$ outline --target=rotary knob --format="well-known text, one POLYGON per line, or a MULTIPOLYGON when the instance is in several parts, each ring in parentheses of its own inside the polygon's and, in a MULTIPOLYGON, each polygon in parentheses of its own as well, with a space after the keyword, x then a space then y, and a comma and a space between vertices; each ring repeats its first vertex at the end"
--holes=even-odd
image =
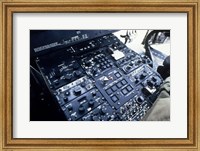
POLYGON ((78 86, 77 85, 74 89, 74 94, 76 95, 80 95, 81 93, 81 88, 78 86))
POLYGON ((137 84, 140 80, 137 78, 135 78, 134 82, 137 84))
POLYGON ((103 78, 101 80, 102 85, 104 85, 110 80, 107 76, 103 76, 103 78))
POLYGON ((69 96, 70 94, 69 90, 68 92, 67 90, 65 93, 66 96, 69 96))
POLYGON ((156 82, 158 80, 154 77, 152 77, 152 81, 156 82))
POLYGON ((59 69, 55 68, 57 69, 53 69, 53 70, 55 74, 55 76, 54 74, 55 78, 59 79, 61 75, 61 73, 60 73, 59 69))
POLYGON ((91 121, 91 116, 86 116, 81 119, 84 121, 91 121))
POLYGON ((87 67, 91 66, 91 62, 90 61, 86 61, 85 64, 87 67))
POLYGON ((101 66, 101 69, 106 69, 108 67, 104 66, 101 66))
POLYGON ((99 114, 100 109, 98 108, 96 108, 93 112, 94 116, 95 115, 99 114))
POLYGON ((127 58, 130 59, 131 57, 132 56, 128 55, 127 58))
POLYGON ((79 68, 79 64, 76 62, 74 63, 73 64, 73 69, 78 69, 79 68))
POLYGON ((144 63, 145 65, 146 61, 145 58, 144 60, 143 58, 142 63, 144 63))
POLYGON ((84 83, 83 81, 81 84, 81 87, 83 87, 83 89, 86 85, 85 81, 84 83))
POLYGON ((129 66, 128 65, 125 69, 127 70, 125 71, 128 71, 132 68, 129 66))
POLYGON ((107 108, 105 107, 104 106, 101 110, 101 114, 103 114, 107 113, 107 108))
POLYGON ((129 63, 129 66, 133 66, 134 65, 131 61, 131 63, 129 63))
POLYGON ((92 115, 92 120, 95 121, 99 121, 99 116, 97 115, 93 116, 92 115))
POLYGON ((79 70, 76 70, 74 73, 75 76, 78 77, 82 74, 81 73, 79 70))
POLYGON ((80 113, 83 113, 85 111, 85 107, 82 105, 80 105, 78 109, 80 113))
POLYGON ((92 94, 93 97, 96 96, 96 91, 93 91, 92 94))
POLYGON ((102 116, 101 119, 103 121, 108 121, 108 116, 102 116))
POLYGON ((144 79, 147 75, 148 74, 145 73, 141 74, 140 79, 144 79))
POLYGON ((88 103, 90 107, 94 106, 95 102, 92 98, 91 101, 90 99, 88 103))
POLYGON ((93 75, 97 74, 98 69, 95 67, 93 67, 92 70, 93 75))
POLYGON ((66 102, 69 100, 67 99, 69 98, 65 97, 62 99, 66 102))
POLYGON ((66 74, 65 77, 66 80, 71 80, 72 76, 71 74, 66 74))
POLYGON ((154 85, 152 82, 153 81, 149 81, 148 80, 147 85, 152 88, 154 85))
POLYGON ((143 95, 144 93, 146 97, 147 96, 151 95, 151 93, 147 88, 143 88, 141 89, 143 93, 143 95))
POLYGON ((69 110, 67 111, 72 111, 73 109, 73 108, 72 104, 69 104, 67 108, 69 110))
POLYGON ((57 80, 53 83, 55 83, 55 85, 59 85, 61 83, 57 80))
POLYGON ((137 101, 138 103, 142 103, 144 100, 144 98, 142 97, 138 97, 137 101))
POLYGON ((136 64, 139 65, 142 61, 141 60, 137 60, 136 64))

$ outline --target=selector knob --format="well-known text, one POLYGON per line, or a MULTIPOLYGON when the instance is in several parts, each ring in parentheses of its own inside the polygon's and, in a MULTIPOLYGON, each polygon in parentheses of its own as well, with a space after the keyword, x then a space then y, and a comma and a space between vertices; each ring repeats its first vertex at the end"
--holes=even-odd
POLYGON ((61 73, 60 73, 59 69, 55 68, 57 69, 53 69, 53 70, 55 74, 55 78, 60 78, 61 77, 61 73))
POLYGON ((92 72, 94 75, 97 74, 97 70, 99 70, 95 67, 93 67, 92 70, 92 72))
POLYGON ((137 84, 139 81, 139 79, 135 78, 134 82, 137 84))
POLYGON ((146 63, 146 60, 144 59, 143 58, 142 63, 146 63))
POLYGON ((148 64, 152 64, 150 60, 148 58, 147 62, 148 64))
POLYGON ((102 116, 101 119, 103 121, 108 121, 108 117, 106 116, 102 116))
POLYGON ((76 62, 74 63, 73 64, 73 69, 78 69, 79 68, 79 64, 76 62))
POLYGON ((130 59, 131 57, 132 56, 128 55, 127 58, 130 59))
POLYGON ((93 112, 94 116, 95 115, 99 114, 100 109, 98 108, 96 108, 93 112))
POLYGON ((91 116, 86 116, 88 117, 83 117, 82 120, 85 121, 91 121, 91 116))
POLYGON ((68 104, 70 105, 66 108, 70 111, 74 110, 73 109, 73 108, 72 104, 68 104))
POLYGON ((79 77, 81 74, 82 73, 78 70, 76 70, 75 73, 74 73, 76 77, 79 77))
POLYGON ((69 90, 68 92, 67 90, 65 93, 66 96, 69 96, 70 94, 69 90))
POLYGON ((105 107, 101 109, 101 114, 105 114, 107 112, 107 108, 105 107))
POLYGON ((65 97, 62 99, 66 102, 69 100, 67 99, 69 98, 65 97))
POLYGON ((74 94, 76 95, 80 95, 81 93, 81 88, 78 86, 77 85, 74 89, 74 94))
POLYGON ((140 64, 142 61, 141 60, 137 60, 137 64, 140 64))
POLYGON ((138 103, 142 103, 144 100, 144 98, 142 97, 138 97, 138 100, 137 98, 138 103))
POLYGON ((138 79, 139 77, 139 75, 137 75, 136 74, 135 79, 138 79))
POLYGON ((129 66, 128 66, 126 67, 126 71, 128 71, 132 68, 129 66))
POLYGON ((80 113, 83 113, 85 111, 85 107, 82 105, 80 105, 78 110, 79 110, 80 113))
POLYGON ((92 96, 96 96, 96 92, 94 90, 92 93, 92 96))
POLYGON ((101 82, 104 86, 109 80, 109 78, 105 76, 104 76, 101 81, 101 82))
POLYGON ((147 75, 148 74, 145 73, 141 74, 140 79, 144 79, 147 75))
POLYGON ((106 66, 103 66, 100 68, 105 69, 106 69, 106 66))
POLYGON ((150 93, 149 90, 146 88, 142 88, 143 95, 144 94, 147 96, 151 95, 151 91, 150 93))
POLYGON ((85 65, 89 67, 91 64, 91 62, 90 61, 86 61, 85 64, 85 65))
POLYGON ((85 82, 82 82, 81 84, 81 88, 82 86, 83 88, 86 86, 85 82))
POLYGON ((154 86, 157 87, 161 84, 159 82, 155 82, 154 86))
POLYGON ((152 77, 152 81, 156 82, 158 80, 154 77, 152 77))
POLYGON ((71 74, 66 74, 65 77, 66 80, 71 80, 72 76, 71 74))
POLYGON ((95 101, 92 99, 90 100, 89 101, 89 105, 90 107, 94 106, 95 101))
POLYGON ((150 81, 147 82, 147 83, 149 87, 153 87, 155 85, 150 81))
POLYGON ((131 63, 129 63, 129 66, 133 66, 134 65, 131 61, 131 63))
POLYGON ((99 120, 99 116, 92 116, 92 120, 94 121, 98 121, 99 120))
POLYGON ((59 81, 57 81, 59 80, 55 81, 55 85, 59 85, 59 81))

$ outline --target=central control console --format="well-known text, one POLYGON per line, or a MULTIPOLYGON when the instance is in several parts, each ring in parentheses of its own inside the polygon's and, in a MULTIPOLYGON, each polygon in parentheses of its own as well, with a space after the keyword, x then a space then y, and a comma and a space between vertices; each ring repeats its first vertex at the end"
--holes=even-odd
POLYGON ((157 72, 152 69, 152 62, 147 56, 143 56, 130 49, 125 45, 116 37, 112 34, 109 34, 102 36, 70 46, 60 52, 52 53, 51 55, 38 57, 36 60, 37 65, 49 90, 67 121, 141 121, 148 111, 152 106, 159 92, 159 88, 162 84, 163 80, 157 72))

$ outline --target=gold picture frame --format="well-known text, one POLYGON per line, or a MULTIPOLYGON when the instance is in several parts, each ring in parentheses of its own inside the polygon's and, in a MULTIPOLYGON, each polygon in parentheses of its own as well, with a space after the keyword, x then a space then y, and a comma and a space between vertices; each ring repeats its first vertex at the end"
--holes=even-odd
POLYGON ((200 67, 199 38, 200 40, 200 0, 154 0, 150 1, 146 0, 126 0, 122 1, 118 0, 78 0, 74 1, 70 0, 28 0, 30 1, 22 0, 1 0, 0 4, 1 6, 1 22, 0 27, 1 31, 0 56, 0 95, 0 122, 0 150, 10 151, 13 150, 55 150, 69 150, 67 151, 76 150, 106 150, 104 149, 113 150, 158 150, 156 151, 165 150, 172 150, 176 151, 181 150, 200 150, 200 131, 199 127, 200 123, 200 104, 198 101, 200 96, 198 92, 200 83, 199 77, 200 67), (44 13, 58 12, 56 13, 71 12, 75 12, 79 13, 84 12, 104 12, 113 13, 117 12, 124 13, 134 13, 138 12, 153 13, 159 12, 160 13, 187 13, 188 25, 188 94, 188 137, 184 139, 162 138, 164 139, 86 139, 31 139, 13 138, 12 133, 13 126, 12 119, 13 118, 12 111, 12 91, 13 84, 12 80, 13 74, 12 60, 13 56, 12 53, 13 33, 13 22, 12 18, 14 13, 28 13, 30 12, 35 13, 37 12, 44 13))

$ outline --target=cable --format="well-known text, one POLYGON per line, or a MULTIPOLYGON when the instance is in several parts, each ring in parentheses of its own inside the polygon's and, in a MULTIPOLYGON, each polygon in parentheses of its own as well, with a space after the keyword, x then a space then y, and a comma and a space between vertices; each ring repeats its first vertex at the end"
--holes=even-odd
POLYGON ((30 65, 31 68, 36 72, 41 75, 41 73, 40 72, 30 65))

